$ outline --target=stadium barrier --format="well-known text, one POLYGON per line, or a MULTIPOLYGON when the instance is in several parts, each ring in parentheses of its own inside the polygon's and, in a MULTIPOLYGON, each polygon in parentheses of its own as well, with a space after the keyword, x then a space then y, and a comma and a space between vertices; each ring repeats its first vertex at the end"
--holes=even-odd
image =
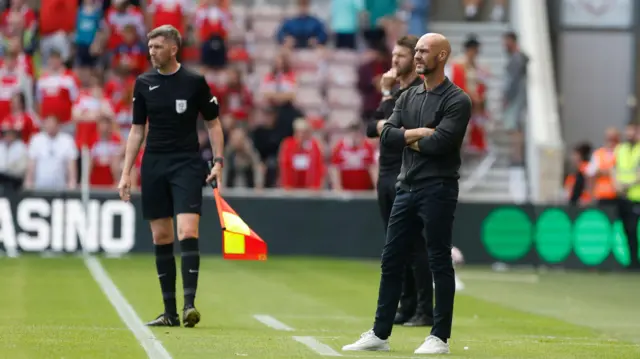
MULTIPOLYGON (((460 203, 457 211, 454 230, 454 244, 463 252, 466 262, 472 264, 489 264, 500 262, 522 265, 540 265, 582 268, 621 269, 629 263, 629 254, 621 224, 616 218, 614 209, 575 208, 527 205, 460 203)), ((49 194, 45 193, 26 193, 0 198, 0 248, 7 251, 77 253, 83 248, 90 252, 101 252, 111 255, 154 252, 148 223, 141 218, 140 196, 134 195, 130 203, 121 202, 114 192, 92 193, 86 207, 79 192, 49 194)), ((379 258, 384 242, 383 229, 377 204, 373 198, 314 198, 254 196, 227 196, 226 200, 253 230, 267 242, 270 255, 293 255, 356 258, 379 258)), ((204 200, 200 232, 202 252, 209 254, 221 254, 221 231, 213 197, 207 196, 204 200)))

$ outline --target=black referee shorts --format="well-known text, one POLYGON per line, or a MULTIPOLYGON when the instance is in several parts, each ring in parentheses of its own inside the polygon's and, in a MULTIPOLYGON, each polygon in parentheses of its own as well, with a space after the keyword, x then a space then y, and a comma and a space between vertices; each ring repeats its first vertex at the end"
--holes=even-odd
POLYGON ((206 174, 204 163, 199 153, 181 153, 167 154, 145 153, 142 160, 140 182, 141 180, 142 210, 144 219, 149 220, 172 217, 182 213, 201 213, 203 184, 205 184, 206 174))

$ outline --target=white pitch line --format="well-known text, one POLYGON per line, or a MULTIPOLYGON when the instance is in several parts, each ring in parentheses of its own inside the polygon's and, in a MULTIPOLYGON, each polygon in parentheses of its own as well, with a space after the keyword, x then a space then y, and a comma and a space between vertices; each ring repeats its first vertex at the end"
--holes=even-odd
POLYGON ((293 331, 295 330, 291 327, 281 322, 275 318, 269 315, 258 314, 254 315, 253 314, 254 320, 255 319, 265 325, 273 329, 284 331, 293 331))
POLYGON ((133 308, 119 290, 99 261, 99 260, 92 256, 90 257, 85 257, 84 262, 94 279, 108 298, 120 317, 142 346, 150 359, 173 359, 167 351, 160 342, 138 316, 133 308))
POLYGON ((325 344, 319 341, 315 337, 309 336, 293 336, 292 338, 297 341, 305 345, 318 354, 324 356, 343 356, 339 353, 332 348, 325 344))
POLYGON ((525 274, 505 274, 483 273, 478 273, 468 272, 466 273, 462 271, 458 273, 461 279, 475 281, 489 281, 504 282, 525 283, 529 283, 533 284, 539 282, 539 276, 534 274, 529 275, 525 274))

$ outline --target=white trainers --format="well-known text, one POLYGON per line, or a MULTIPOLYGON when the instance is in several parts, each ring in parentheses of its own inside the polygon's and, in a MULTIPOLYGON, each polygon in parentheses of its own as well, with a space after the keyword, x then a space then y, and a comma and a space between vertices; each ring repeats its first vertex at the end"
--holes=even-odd
POLYGON ((426 338, 424 343, 417 349, 414 352, 414 354, 450 354, 449 344, 444 342, 439 338, 435 336, 431 335, 426 338))
POLYGON ((379 338, 374 334, 373 330, 369 330, 361 335, 360 339, 355 342, 355 343, 343 346, 342 351, 389 351, 390 349, 388 340, 383 340, 379 338))

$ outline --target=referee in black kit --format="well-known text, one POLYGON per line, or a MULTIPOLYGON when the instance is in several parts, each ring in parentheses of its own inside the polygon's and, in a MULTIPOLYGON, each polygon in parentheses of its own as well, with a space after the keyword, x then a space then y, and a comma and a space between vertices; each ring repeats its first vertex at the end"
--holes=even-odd
POLYGON ((461 163, 460 151, 471 114, 471 101, 467 94, 448 79, 443 72, 452 47, 443 35, 431 33, 420 37, 415 49, 416 73, 424 75, 424 85, 407 89, 397 101, 392 115, 382 128, 381 141, 383 145, 393 146, 400 139, 404 139, 404 146, 401 172, 398 178, 398 187, 387 231, 387 237, 382 256, 382 268, 377 310, 373 329, 366 332, 355 343, 344 346, 342 350, 389 350, 389 338, 392 331, 394 317, 402 289, 402 277, 405 265, 411 253, 412 243, 424 227, 429 261, 435 285, 434 324, 429 335, 421 346, 415 350, 414 354, 445 354, 450 352, 448 341, 451 335, 455 289, 454 269, 451 256, 453 223, 459 192, 459 170, 461 163))
MULTIPOLYGON (((200 262, 198 238, 199 221, 202 202, 202 189, 205 179, 205 167, 198 150, 197 125, 198 114, 202 115, 208 129, 214 155, 221 156, 223 152, 223 133, 218 117, 219 113, 218 100, 212 96, 204 77, 181 66, 176 57, 182 42, 181 34, 173 26, 163 25, 151 31, 147 36, 151 61, 154 69, 136 78, 133 97, 133 123, 127 142, 123 173, 118 187, 122 200, 130 200, 130 172, 145 135, 145 126, 148 120, 148 136, 141 168, 142 213, 145 219, 149 220, 155 248, 157 271, 164 303, 164 313, 146 325, 153 326, 180 326, 176 301, 176 265, 173 252, 174 233, 173 218, 175 214, 182 259, 181 264, 184 296, 183 323, 185 327, 194 327, 200 320, 200 314, 194 307, 200 262)), ((222 157, 214 157, 215 164, 205 181, 221 180, 222 157)))
MULTIPOLYGON (((424 238, 421 234, 414 242, 414 249, 411 253, 411 260, 407 263, 404 275, 403 289, 399 307, 394 320, 394 324, 402 324, 406 326, 428 326, 433 324, 433 288, 432 275, 429 267, 424 238)), ((375 113, 375 120, 367 125, 367 136, 372 138, 379 137, 383 124, 392 114, 396 101, 409 87, 422 85, 423 81, 415 72, 414 51, 418 40, 416 36, 409 35, 401 38, 397 41, 392 52, 392 68, 381 77, 381 87, 383 95, 382 101, 375 113), (390 91, 399 82, 398 88, 393 92, 390 91)), ((377 197, 386 232, 396 192, 396 182, 401 169, 404 139, 400 138, 400 145, 395 148, 387 146, 380 146, 378 183, 377 188, 377 197)))

